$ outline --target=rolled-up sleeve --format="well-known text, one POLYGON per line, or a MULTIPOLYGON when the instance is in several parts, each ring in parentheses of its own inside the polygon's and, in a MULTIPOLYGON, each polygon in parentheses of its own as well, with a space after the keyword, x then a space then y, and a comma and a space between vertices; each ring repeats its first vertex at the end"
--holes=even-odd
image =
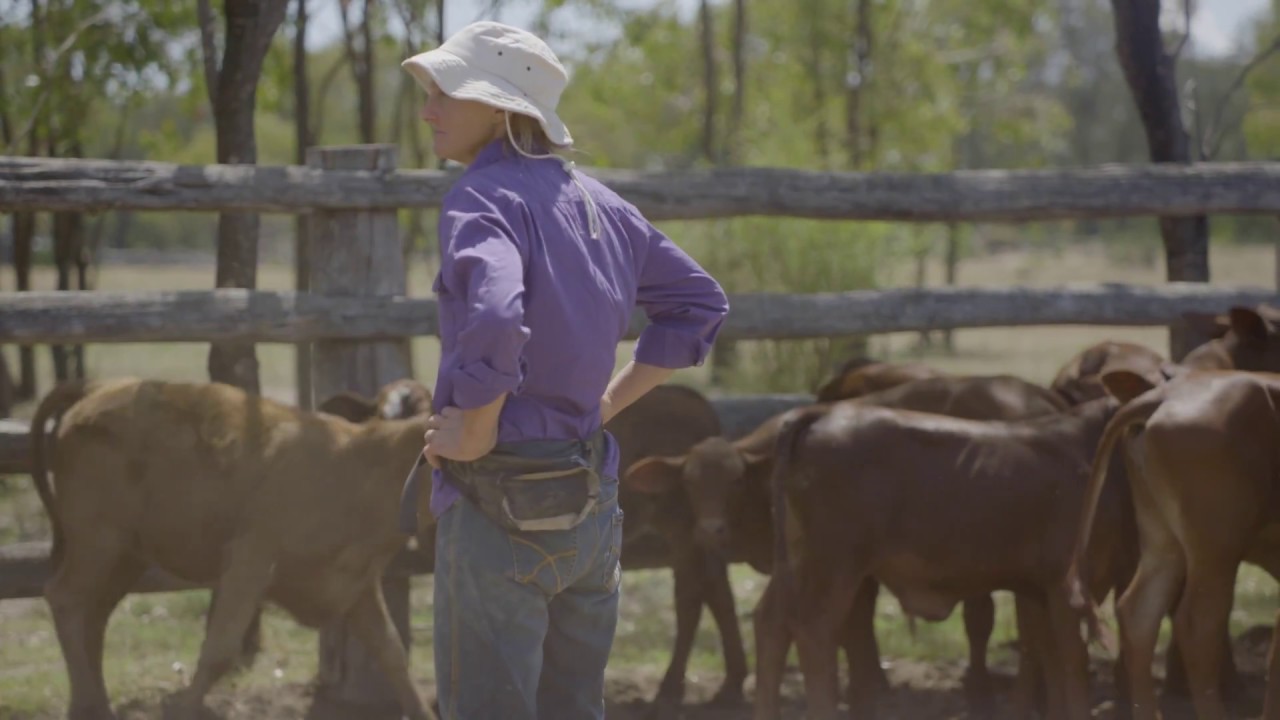
POLYGON ((490 404, 502 394, 518 392, 524 378, 523 348, 531 333, 524 323, 524 275, 522 254, 517 237, 504 217, 492 203, 469 188, 459 188, 444 202, 439 225, 441 256, 440 282, 455 308, 460 308, 455 352, 456 362, 440 371, 448 373, 453 390, 453 404, 463 410, 490 404))
POLYGON ((649 322, 638 338, 634 355, 636 362, 672 369, 701 365, 709 352, 729 310, 727 298, 719 284, 686 253, 664 234, 642 219, 637 218, 648 238, 648 245, 639 274, 637 290, 637 304, 645 312, 649 322))

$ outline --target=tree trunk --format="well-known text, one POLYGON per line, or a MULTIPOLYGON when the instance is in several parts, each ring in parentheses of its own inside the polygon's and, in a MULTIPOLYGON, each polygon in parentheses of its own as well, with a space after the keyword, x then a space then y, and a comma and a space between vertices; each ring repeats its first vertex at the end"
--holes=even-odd
POLYGON ((872 123, 866 121, 864 116, 868 114, 866 109, 865 96, 872 71, 872 59, 871 0, 854 0, 855 30, 851 49, 853 62, 847 83, 846 108, 846 139, 850 170, 864 170, 872 160, 869 151, 873 144, 872 135, 872 123))
POLYGON ((718 96, 718 75, 715 54, 715 40, 712 15, 709 0, 701 0, 699 17, 704 87, 704 107, 701 149, 703 157, 714 164, 717 160, 715 146, 715 119, 717 114, 718 96))
POLYGON ((734 29, 732 49, 732 58, 734 74, 734 93, 731 111, 728 121, 728 129, 726 141, 726 157, 730 165, 740 165, 745 155, 741 135, 745 112, 746 74, 745 46, 747 30, 747 13, 746 0, 735 0, 734 29))
MULTIPOLYGON (((957 282, 959 255, 959 231, 957 223, 949 223, 946 242, 945 263, 945 284, 949 287, 955 286, 957 282)), ((954 353, 955 349, 952 329, 947 328, 942 331, 944 348, 947 353, 954 353)))
MULTIPOLYGON (((1112 0, 1116 33, 1116 50, 1146 133, 1151 160, 1155 162, 1191 163, 1190 139, 1182 121, 1176 75, 1176 58, 1165 50, 1159 26, 1160 0, 1112 0)), ((1162 217, 1159 222, 1165 250, 1168 281, 1209 281, 1207 216, 1186 218, 1162 217)), ((1186 324, 1176 324, 1170 327, 1170 356, 1177 362, 1191 350, 1209 339, 1208 335, 1196 332, 1186 324)))
MULTIPOLYGON (((12 220, 13 255, 16 289, 20 292, 30 291, 33 247, 36 217, 33 212, 13 213, 12 220)), ((34 399, 36 392, 34 347, 22 344, 19 348, 19 376, 14 393, 15 401, 22 401, 34 399)))
POLYGON ((372 0, 365 0, 359 27, 353 31, 347 12, 352 3, 348 2, 341 2, 340 17, 343 34, 344 47, 354 82, 357 88, 357 96, 360 137, 362 143, 375 143, 376 129, 374 67, 374 49, 372 35, 371 17, 373 10, 372 0), (356 43, 356 32, 360 33, 360 44, 356 43))
MULTIPOLYGON (((306 149, 313 144, 309 120, 310 112, 306 41, 308 17, 307 0, 296 0, 296 28, 294 42, 294 113, 296 146, 295 161, 299 166, 306 164, 306 149)), ((296 215, 295 220, 295 243, 294 252, 295 289, 300 292, 309 291, 310 251, 308 234, 309 220, 306 215, 296 215)), ((311 397, 312 377, 312 348, 310 343, 303 342, 295 345, 295 375, 296 399, 299 407, 305 410, 312 409, 311 397)))
MULTIPOLYGON (((283 19, 287 0, 260 2, 253 0, 225 0, 224 11, 226 23, 224 51, 217 71, 214 109, 217 161, 226 164, 256 164, 256 142, 253 123, 257 88, 264 58, 272 38, 283 19)), ((255 288, 259 219, 254 213, 221 213, 218 221, 216 287, 255 288)), ((211 380, 235 385, 255 394, 260 393, 258 363, 253 343, 219 342, 211 345, 208 366, 211 380)))
POLYGON ((805 45, 805 54, 812 91, 812 111, 814 115, 814 144, 819 157, 821 170, 831 170, 830 155, 830 132, 827 122, 827 97, 826 74, 823 61, 823 50, 825 46, 824 19, 816 0, 809 0, 809 6, 805 14, 805 21, 808 26, 808 41, 805 45))

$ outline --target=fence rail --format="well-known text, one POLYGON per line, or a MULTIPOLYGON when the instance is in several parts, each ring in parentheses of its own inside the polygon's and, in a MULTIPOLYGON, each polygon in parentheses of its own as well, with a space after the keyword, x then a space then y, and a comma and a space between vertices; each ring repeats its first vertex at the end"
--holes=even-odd
MULTIPOLYGON (((585 169, 655 220, 724 218, 740 216, 785 216, 820 219, 926 221, 1032 221, 1124 216, 1224 214, 1280 214, 1280 162, 1105 165, 1079 169, 1027 170, 972 170, 933 174, 842 173, 766 168, 742 168, 656 172, 602 169, 585 169)), ((322 170, 300 166, 178 165, 173 163, 0 156, 0 212, 133 210, 244 211, 299 213, 314 210, 371 210, 401 208, 437 208, 458 174, 454 171, 322 170)))
MULTIPOLYGON (((0 293, 0 342, 41 343, 88 342, 201 342, 232 339, 262 342, 297 342, 324 339, 369 340, 437 334, 435 299, 397 296, 326 296, 304 293, 225 289, 208 291, 117 292, 79 291, 0 293)), ((1101 285, 1043 289, 1021 287, 914 289, 808 294, 739 294, 730 296, 731 311, 721 335, 724 339, 795 339, 933 329, 1064 324, 1115 326, 1164 325, 1187 313, 1218 313, 1232 306, 1280 302, 1278 291, 1252 288, 1232 289, 1194 283, 1170 283, 1160 286, 1101 285)), ((638 312, 626 337, 635 338, 646 321, 638 312)))

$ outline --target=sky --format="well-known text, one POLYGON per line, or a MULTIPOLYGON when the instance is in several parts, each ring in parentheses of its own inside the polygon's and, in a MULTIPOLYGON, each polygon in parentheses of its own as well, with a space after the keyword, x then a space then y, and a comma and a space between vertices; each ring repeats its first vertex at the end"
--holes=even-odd
MULTIPOLYGON (((1192 23, 1192 37, 1188 51, 1200 56, 1220 56, 1232 54, 1243 40, 1251 36, 1251 19, 1266 8, 1268 0, 1196 0, 1192 23)), ((445 0, 445 20, 446 36, 478 18, 483 20, 492 0, 445 0)), ((326 2, 316 11, 309 27, 309 42, 314 46, 322 45, 336 37, 340 31, 336 3, 326 2)), ((536 0, 505 0, 503 9, 492 18, 521 27, 529 27, 540 3, 536 0)), ((696 12, 699 0, 620 0, 627 6, 650 7, 659 2, 673 2, 683 17, 692 18, 696 12)), ((1182 25, 1181 2, 1165 0, 1166 19, 1174 28, 1182 25)), ((614 32, 612 28, 591 26, 590 31, 607 33, 614 32)), ((728 0, 713 0, 714 5, 728 0)))

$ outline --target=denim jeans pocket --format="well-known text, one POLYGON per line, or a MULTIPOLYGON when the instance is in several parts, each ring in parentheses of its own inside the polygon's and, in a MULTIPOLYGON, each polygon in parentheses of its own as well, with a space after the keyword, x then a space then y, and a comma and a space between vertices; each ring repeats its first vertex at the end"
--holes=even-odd
POLYGON ((536 586, 549 596, 559 593, 571 584, 576 574, 579 553, 578 534, 575 530, 558 531, 507 531, 512 554, 513 577, 517 582, 536 586))
POLYGON ((617 590, 620 584, 621 576, 620 557, 622 549, 622 545, 624 522, 624 513, 621 507, 616 507, 612 515, 611 522, 606 531, 604 554, 600 567, 602 572, 602 586, 605 592, 611 593, 617 590))

